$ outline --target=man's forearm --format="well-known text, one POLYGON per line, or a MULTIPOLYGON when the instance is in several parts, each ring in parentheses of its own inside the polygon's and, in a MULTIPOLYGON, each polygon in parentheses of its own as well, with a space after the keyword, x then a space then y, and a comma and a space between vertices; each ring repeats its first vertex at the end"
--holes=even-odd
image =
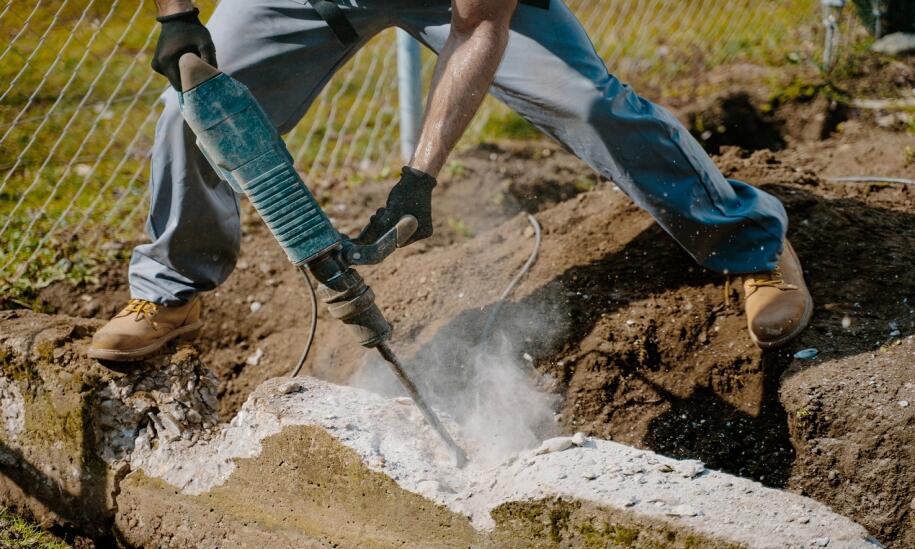
POLYGON ((439 56, 420 137, 410 166, 436 177, 451 151, 460 139, 488 92, 507 45, 509 33, 509 23, 517 5, 517 0, 452 0, 453 13, 451 33, 439 56))
POLYGON ((160 17, 188 11, 193 9, 194 7, 193 3, 189 0, 155 0, 158 11, 157 15, 160 17))

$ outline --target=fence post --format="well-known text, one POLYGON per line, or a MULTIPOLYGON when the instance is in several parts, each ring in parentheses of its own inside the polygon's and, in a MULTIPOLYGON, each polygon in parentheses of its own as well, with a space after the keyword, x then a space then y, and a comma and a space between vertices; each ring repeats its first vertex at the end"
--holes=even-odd
POLYGON ((418 139, 422 118, 422 94, 420 45, 409 33, 397 28, 397 57, 401 154, 405 163, 411 159, 418 139))
POLYGON ((823 15, 823 24, 825 28, 825 41, 822 60, 824 70, 827 72, 831 71, 836 61, 839 42, 839 22, 842 10, 845 4, 845 0, 821 0, 823 15))

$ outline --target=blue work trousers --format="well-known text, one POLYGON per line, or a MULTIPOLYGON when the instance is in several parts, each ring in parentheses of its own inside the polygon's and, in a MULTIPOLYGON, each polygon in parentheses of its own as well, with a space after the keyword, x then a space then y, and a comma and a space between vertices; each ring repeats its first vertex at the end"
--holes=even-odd
MULTIPOLYGON (((609 73, 579 21, 560 0, 552 0, 550 10, 520 4, 512 20, 509 44, 490 93, 619 186, 703 266, 721 272, 742 273, 770 271, 775 265, 787 227, 786 211, 776 198, 743 182, 725 179, 695 139, 667 110, 642 98, 609 73)), ((451 16, 449 0, 351 0, 340 5, 359 34, 359 42, 344 47, 310 5, 290 0, 222 0, 209 22, 221 69, 247 85, 283 134, 294 127, 331 77, 360 47, 384 28, 401 27, 437 53, 447 41, 451 16)), ((179 303, 221 284, 233 270, 240 247, 239 198, 226 183, 220 181, 195 145, 195 138, 182 120, 174 90, 163 94, 165 109, 158 123, 152 160, 151 205, 146 230, 152 242, 136 247, 129 269, 132 296, 164 304, 179 303)))

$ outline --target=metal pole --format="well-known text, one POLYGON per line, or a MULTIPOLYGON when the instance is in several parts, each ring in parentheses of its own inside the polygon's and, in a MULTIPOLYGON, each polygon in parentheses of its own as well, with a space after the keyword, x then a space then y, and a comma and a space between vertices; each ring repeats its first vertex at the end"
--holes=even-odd
POLYGON ((832 70, 836 60, 839 40, 839 22, 841 11, 845 4, 845 0, 821 0, 823 15, 823 22, 825 29, 825 41, 823 55, 823 69, 828 72, 832 70))
POLYGON ((880 39, 884 34, 884 19, 886 15, 886 2, 882 0, 872 0, 872 14, 874 18, 874 39, 880 39))
POLYGON ((410 35, 401 29, 397 29, 397 47, 400 137, 401 154, 405 163, 411 159, 417 143, 421 126, 423 110, 422 105, 422 93, 420 44, 410 35))

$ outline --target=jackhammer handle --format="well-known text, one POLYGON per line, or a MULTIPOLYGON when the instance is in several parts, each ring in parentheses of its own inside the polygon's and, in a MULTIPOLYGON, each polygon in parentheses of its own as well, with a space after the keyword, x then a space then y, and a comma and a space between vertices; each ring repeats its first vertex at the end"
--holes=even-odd
POLYGON ((380 263, 398 248, 404 246, 418 228, 418 221, 414 216, 408 215, 401 218, 396 225, 375 242, 364 245, 357 244, 351 240, 345 240, 342 245, 345 262, 350 265, 374 265, 380 263))
POLYGON ((195 53, 189 52, 182 55, 179 59, 178 63, 182 87, 182 91, 186 92, 221 73, 218 69, 208 64, 195 53))

